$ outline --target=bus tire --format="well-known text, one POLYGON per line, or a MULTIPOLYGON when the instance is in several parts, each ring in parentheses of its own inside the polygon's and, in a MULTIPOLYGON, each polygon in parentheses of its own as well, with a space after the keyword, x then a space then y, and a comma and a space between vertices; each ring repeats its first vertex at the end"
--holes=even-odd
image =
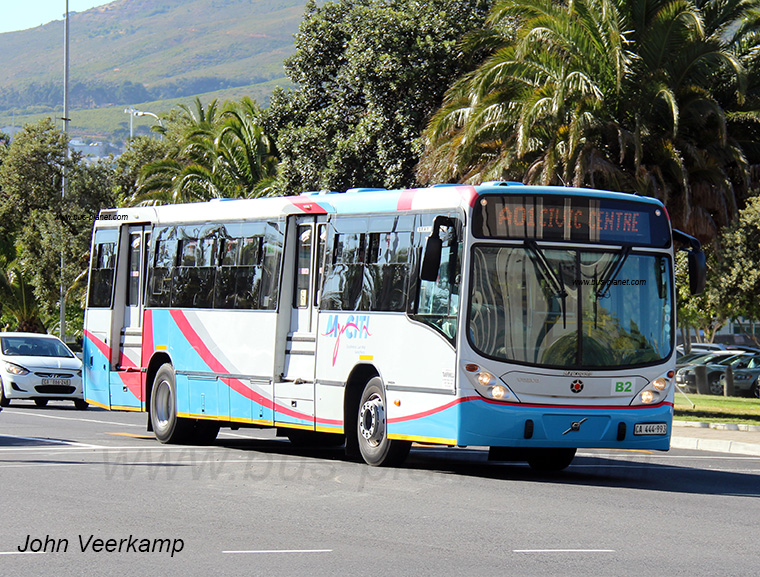
POLYGON ((153 382, 150 403, 150 416, 153 430, 157 440, 165 444, 177 444, 185 442, 192 433, 194 422, 177 416, 177 402, 175 378, 173 367, 169 364, 164 364, 158 370, 153 382))
POLYGON ((385 395, 381 379, 375 376, 367 383, 361 396, 358 409, 357 426, 357 435, 360 453, 364 461, 371 466, 391 466, 400 465, 406 459, 412 443, 408 441, 389 440, 387 436, 387 424, 385 395))
POLYGON ((554 472, 563 470, 569 466, 573 460, 576 453, 576 448, 539 448, 531 450, 531 453, 527 460, 531 468, 539 471, 554 472))

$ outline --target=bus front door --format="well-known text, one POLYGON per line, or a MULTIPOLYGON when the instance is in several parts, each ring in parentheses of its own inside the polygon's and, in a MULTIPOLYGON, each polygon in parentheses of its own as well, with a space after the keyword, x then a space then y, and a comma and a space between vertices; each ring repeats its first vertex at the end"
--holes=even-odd
POLYGON ((119 259, 116 293, 114 321, 119 322, 118 341, 114 330, 114 344, 118 343, 118 351, 114 351, 113 368, 110 380, 110 403, 112 409, 128 409, 139 410, 143 408, 144 398, 141 373, 143 336, 142 332, 145 278, 150 237, 149 227, 142 225, 122 226, 119 259), (120 308, 123 313, 119 314, 120 308))
POLYGON ((317 332, 317 318, 319 306, 319 290, 323 265, 322 261, 327 231, 326 216, 295 216, 289 224, 287 246, 292 247, 291 259, 286 259, 286 266, 291 263, 290 270, 284 270, 286 282, 292 282, 292 298, 290 304, 290 323, 285 346, 285 358, 283 376, 275 384, 275 419, 278 424, 286 424, 292 427, 314 429, 314 404, 317 332))

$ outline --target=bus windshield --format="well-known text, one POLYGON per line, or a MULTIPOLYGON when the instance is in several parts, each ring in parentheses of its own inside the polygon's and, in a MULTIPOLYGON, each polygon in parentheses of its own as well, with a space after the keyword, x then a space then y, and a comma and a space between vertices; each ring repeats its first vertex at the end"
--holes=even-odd
POLYGON ((673 297, 671 262, 667 254, 637 253, 628 248, 620 250, 590 250, 541 248, 534 242, 526 242, 523 246, 477 245, 473 248, 472 280, 470 287, 468 318, 470 343, 478 351, 489 358, 544 367, 570 369, 612 369, 653 364, 669 357, 672 351, 673 297))

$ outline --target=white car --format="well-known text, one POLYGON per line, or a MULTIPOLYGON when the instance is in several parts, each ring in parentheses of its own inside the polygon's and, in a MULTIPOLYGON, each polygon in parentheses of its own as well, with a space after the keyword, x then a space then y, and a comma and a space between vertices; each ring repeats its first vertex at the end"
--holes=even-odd
POLYGON ((7 407, 13 399, 33 399, 38 406, 45 406, 49 400, 72 400, 77 409, 87 409, 88 403, 83 399, 82 380, 82 363, 66 345, 55 336, 31 333, 0 332, 0 406, 7 407))

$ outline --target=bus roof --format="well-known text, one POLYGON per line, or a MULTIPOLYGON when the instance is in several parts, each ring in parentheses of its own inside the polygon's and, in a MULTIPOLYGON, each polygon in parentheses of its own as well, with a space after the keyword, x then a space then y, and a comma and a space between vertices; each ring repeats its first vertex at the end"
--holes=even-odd
POLYGON ((198 223, 269 218, 277 219, 283 216, 294 214, 359 214, 396 213, 412 210, 421 211, 449 210, 474 206, 477 198, 483 195, 494 194, 577 196, 622 200, 652 204, 662 207, 662 203, 656 199, 625 193, 579 188, 551 186, 531 186, 513 182, 494 181, 475 186, 467 185, 437 185, 425 188, 390 190, 371 188, 354 188, 345 192, 323 191, 307 192, 297 196, 269 197, 254 199, 215 199, 207 202, 141 207, 135 207, 101 210, 94 228, 114 228, 123 224, 147 222, 156 224, 180 222, 185 223, 198 223))

